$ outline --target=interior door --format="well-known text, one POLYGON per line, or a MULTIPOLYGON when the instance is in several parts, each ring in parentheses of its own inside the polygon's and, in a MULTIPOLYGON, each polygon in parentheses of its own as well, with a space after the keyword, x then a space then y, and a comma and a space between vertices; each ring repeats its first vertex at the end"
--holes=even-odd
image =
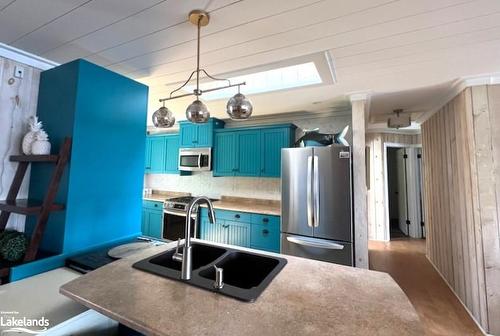
POLYGON ((333 147, 314 147, 314 183, 315 206, 319 209, 315 211, 314 226, 314 237, 352 242, 351 193, 351 168, 350 149, 347 147, 333 147))
POLYGON ((313 154, 312 148, 290 148, 288 149, 282 149, 281 175, 282 179, 281 187, 282 191, 282 232, 308 236, 312 236, 313 232, 311 216, 312 216, 312 205, 308 196, 308 187, 312 186, 311 181, 312 168, 309 169, 313 154))
POLYGON ((403 233, 408 234, 408 230, 406 222, 408 218, 407 204, 407 180, 406 153, 406 148, 401 148, 396 151, 397 170, 398 192, 399 224, 399 228, 403 233))

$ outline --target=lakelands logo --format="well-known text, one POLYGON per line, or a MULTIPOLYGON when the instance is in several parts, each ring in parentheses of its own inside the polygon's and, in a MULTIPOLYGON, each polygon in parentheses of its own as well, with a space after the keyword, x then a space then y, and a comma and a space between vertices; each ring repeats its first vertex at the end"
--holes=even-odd
POLYGON ((43 317, 36 319, 24 317, 19 316, 19 312, 6 312, 2 311, 0 314, 0 335, 19 334, 30 334, 35 335, 40 334, 48 330, 50 324, 49 320, 43 317))

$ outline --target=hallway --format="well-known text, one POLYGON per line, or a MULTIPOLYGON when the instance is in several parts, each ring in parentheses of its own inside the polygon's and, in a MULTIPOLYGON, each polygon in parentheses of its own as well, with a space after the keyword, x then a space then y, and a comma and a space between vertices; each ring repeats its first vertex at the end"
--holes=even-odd
POLYGON ((417 239, 398 239, 387 243, 376 241, 369 241, 369 257, 370 269, 389 273, 400 286, 411 301, 420 317, 427 335, 482 335, 482 333, 453 293, 425 256, 425 240, 417 239))

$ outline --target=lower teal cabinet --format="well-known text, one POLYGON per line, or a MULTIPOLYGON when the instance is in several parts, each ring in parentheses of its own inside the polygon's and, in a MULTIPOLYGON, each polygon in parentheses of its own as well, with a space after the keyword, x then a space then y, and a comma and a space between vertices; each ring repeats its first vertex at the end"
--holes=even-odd
POLYGON ((260 249, 269 251, 274 252, 280 252, 280 232, 279 227, 267 227, 263 225, 259 225, 253 224, 251 230, 251 248, 260 249))
POLYGON ((162 238, 163 216, 163 206, 162 202, 144 201, 143 205, 142 216, 141 230, 143 235, 146 236, 160 239, 162 238))
POLYGON ((258 249, 273 252, 280 252, 280 228, 278 216, 267 216, 259 214, 239 213, 234 211, 216 210, 216 224, 210 224, 209 220, 207 210, 203 207, 200 214, 200 238, 206 240, 214 242, 258 249))

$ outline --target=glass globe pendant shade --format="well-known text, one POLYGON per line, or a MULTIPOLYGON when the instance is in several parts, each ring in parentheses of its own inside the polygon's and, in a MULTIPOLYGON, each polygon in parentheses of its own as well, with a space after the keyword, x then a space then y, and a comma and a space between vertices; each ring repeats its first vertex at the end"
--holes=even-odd
POLYGON ((230 99, 227 103, 226 110, 231 119, 236 120, 246 120, 251 116, 253 109, 252 103, 242 93, 238 93, 230 99))
POLYGON ((186 112, 186 118, 190 121, 194 123, 207 123, 210 117, 210 112, 209 112, 207 107, 203 102, 198 99, 194 101, 187 107, 186 112))
POLYGON ((163 106, 153 113, 152 117, 153 125, 158 128, 168 128, 172 127, 175 123, 175 118, 172 113, 167 107, 163 106))

